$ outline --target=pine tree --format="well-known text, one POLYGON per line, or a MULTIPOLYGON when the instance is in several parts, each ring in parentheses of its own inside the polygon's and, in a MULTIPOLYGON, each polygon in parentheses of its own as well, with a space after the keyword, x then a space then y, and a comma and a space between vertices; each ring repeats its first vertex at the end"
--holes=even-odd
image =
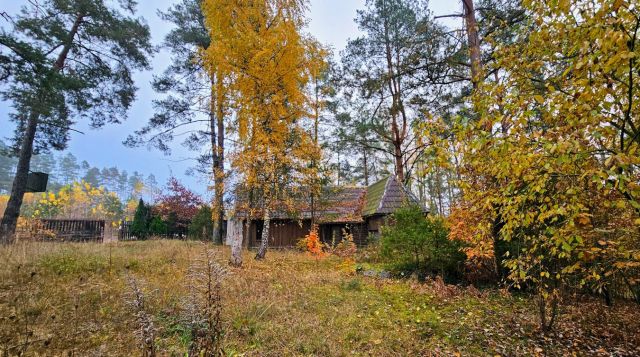
POLYGON ((11 183, 14 176, 14 172, 17 161, 11 154, 10 149, 4 142, 0 140, 0 192, 9 192, 11 188, 11 183))
POLYGON ((65 1, 48 0, 38 3, 30 2, 22 12, 14 17, 11 29, 0 32, 0 49, 3 59, 1 73, 7 74, 8 85, 3 87, 1 94, 4 100, 10 101, 15 110, 10 117, 16 124, 14 147, 19 159, 10 198, 0 225, 0 242, 9 243, 13 241, 16 225, 25 191, 33 153, 43 150, 66 148, 74 122, 80 119, 87 119, 92 127, 98 128, 108 123, 118 123, 124 118, 135 97, 136 88, 133 82, 132 70, 149 68, 148 56, 152 51, 148 26, 141 19, 132 17, 135 13, 135 1, 127 0, 106 3, 102 0, 71 0, 65 1))
POLYGON ((134 219, 131 226, 131 234, 135 236, 140 239, 144 239, 148 237, 149 231, 149 227, 151 219, 151 210, 149 206, 145 204, 141 198, 135 211, 134 219))
POLYGON ((90 167, 86 172, 82 179, 89 184, 94 187, 99 187, 101 184, 101 174, 100 169, 99 169, 95 167, 90 167))
POLYGON ((58 177, 64 185, 68 185, 77 180, 79 175, 80 169, 77 159, 72 153, 67 153, 65 156, 61 157, 58 163, 58 177))
POLYGON ((167 95, 162 99, 154 101, 156 112, 147 125, 128 138, 125 144, 132 146, 148 144, 170 155, 171 149, 169 145, 177 131, 179 134, 190 133, 182 144, 194 151, 200 153, 197 170, 213 177, 215 227, 213 231, 213 241, 222 245, 222 224, 224 217, 224 181, 225 177, 224 160, 225 120, 227 116, 227 100, 224 75, 219 71, 207 72, 206 65, 201 58, 201 53, 209 48, 211 41, 201 8, 203 0, 183 0, 165 12, 160 13, 162 19, 177 26, 166 35, 164 46, 169 49, 173 56, 171 64, 162 75, 154 78, 152 85, 156 92, 167 95), (203 154, 202 147, 208 147, 203 154))
POLYGON ((345 100, 349 103, 362 104, 350 106, 354 113, 364 112, 369 117, 358 121, 366 124, 359 129, 367 129, 363 138, 351 136, 368 149, 381 152, 393 159, 394 172, 400 181, 408 182, 412 172, 412 165, 423 152, 428 143, 418 143, 414 129, 424 106, 423 99, 433 96, 434 89, 426 79, 434 77, 443 67, 436 58, 440 53, 444 29, 433 22, 426 8, 426 2, 405 0, 367 0, 365 9, 358 12, 357 23, 363 31, 363 36, 349 41, 342 60, 342 70, 339 74, 345 100), (375 137, 374 141, 367 140, 369 135, 375 137))

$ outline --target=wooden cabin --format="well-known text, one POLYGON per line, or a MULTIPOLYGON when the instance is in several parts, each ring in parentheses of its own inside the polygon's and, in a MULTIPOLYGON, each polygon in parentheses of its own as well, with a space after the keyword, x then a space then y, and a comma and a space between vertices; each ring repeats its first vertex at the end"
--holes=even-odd
MULTIPOLYGON (((311 229, 312 215, 319 228, 319 234, 322 242, 330 244, 339 243, 345 233, 350 233, 353 237, 355 243, 360 246, 366 245, 369 239, 378 235, 388 216, 399 208, 408 205, 421 205, 417 198, 392 175, 367 187, 339 187, 325 188, 314 209, 310 209, 309 204, 302 202, 298 205, 302 208, 295 213, 276 212, 272 215, 269 234, 269 247, 282 248, 294 247, 298 241, 308 234, 311 229)), ((244 212, 239 210, 229 223, 237 226, 236 232, 242 232, 243 244, 250 248, 259 246, 261 241, 264 223, 259 217, 249 220, 244 212)))

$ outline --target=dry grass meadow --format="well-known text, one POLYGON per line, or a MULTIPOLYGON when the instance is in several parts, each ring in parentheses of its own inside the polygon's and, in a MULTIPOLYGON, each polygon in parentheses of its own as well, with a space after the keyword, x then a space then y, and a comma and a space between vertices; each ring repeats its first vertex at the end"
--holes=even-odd
MULTIPOLYGON (((569 302, 555 336, 542 336, 537 330, 533 302, 529 298, 514 296, 495 290, 480 291, 474 288, 449 286, 437 281, 422 283, 416 281, 370 278, 356 275, 354 265, 333 257, 318 260, 300 253, 270 251, 265 262, 257 262, 245 251, 245 265, 240 269, 229 268, 229 273, 222 286, 224 339, 224 354, 231 356, 334 356, 501 355, 505 356, 554 355, 638 355, 640 316, 637 306, 621 304, 612 309, 603 307, 599 301, 579 301, 592 306, 588 315, 574 313, 569 302)), ((229 253, 226 249, 195 242, 148 241, 144 242, 100 244, 60 244, 30 243, 0 248, 0 356, 27 355, 122 356, 142 355, 136 336, 136 320, 128 303, 128 277, 134 277, 140 284, 157 333, 154 341, 159 355, 185 356, 191 336, 183 321, 188 266, 207 249, 214 249, 218 261, 225 266, 229 253)))

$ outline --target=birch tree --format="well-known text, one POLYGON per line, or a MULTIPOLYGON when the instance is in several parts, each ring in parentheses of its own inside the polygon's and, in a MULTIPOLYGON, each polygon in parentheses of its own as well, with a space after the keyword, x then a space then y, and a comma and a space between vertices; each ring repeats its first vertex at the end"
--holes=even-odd
POLYGON ((292 208, 295 195, 300 195, 317 169, 311 163, 318 160, 320 153, 312 134, 314 106, 313 97, 306 89, 314 74, 318 73, 323 65, 322 56, 310 55, 318 45, 314 40, 302 35, 306 2, 297 0, 254 0, 250 1, 206 0, 203 5, 206 21, 212 40, 212 45, 203 55, 210 73, 227 73, 230 79, 228 86, 235 113, 235 128, 238 134, 238 152, 233 155, 232 162, 243 186, 260 197, 257 201, 264 225, 260 247, 255 259, 263 259, 267 251, 271 218, 275 212, 292 208))

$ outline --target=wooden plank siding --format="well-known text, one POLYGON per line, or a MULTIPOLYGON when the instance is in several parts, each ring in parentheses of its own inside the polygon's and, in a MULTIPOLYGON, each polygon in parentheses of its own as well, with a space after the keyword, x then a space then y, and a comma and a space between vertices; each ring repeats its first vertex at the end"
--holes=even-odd
POLYGON ((95 242, 102 242, 104 237, 105 221, 103 220, 41 220, 44 226, 44 229, 54 232, 55 236, 54 240, 61 241, 86 242, 92 241, 95 242))
POLYGON ((324 224, 320 225, 320 237, 322 242, 330 245, 337 244, 342 240, 344 232, 350 233, 352 235, 354 243, 358 246, 363 246, 367 244, 367 236, 368 236, 365 225, 361 223, 332 223, 330 224, 324 224))
MULTIPOLYGON (((276 248, 286 248, 295 247, 296 243, 306 235, 308 234, 311 228, 310 220, 305 220, 301 222, 296 220, 272 220, 270 225, 269 240, 269 246, 276 248)), ((262 231, 263 221, 252 221, 248 231, 249 239, 247 239, 246 223, 245 226, 245 234, 244 238, 249 244, 250 248, 256 247, 260 244, 262 231)))
POLYGON ((17 232, 18 239, 44 241, 67 242, 103 242, 106 223, 104 220, 61 219, 40 219, 32 221, 29 225, 20 228, 17 232))
MULTIPOLYGON (((311 226, 311 220, 305 220, 301 221, 295 220, 272 220, 270 227, 270 234, 269 247, 278 248, 288 248, 295 247, 298 241, 303 238, 310 232, 311 226)), ((348 231, 353 235, 354 243, 359 246, 363 246, 367 244, 368 233, 365 225, 360 223, 340 223, 338 224, 321 224, 319 231, 321 241, 328 244, 339 243, 342 238, 343 229, 348 231), (336 238, 334 242, 334 235, 336 238)), ((245 222, 243 226, 243 236, 244 242, 248 242, 248 248, 254 248, 260 245, 263 221, 259 221, 252 221, 248 230, 245 222)))

